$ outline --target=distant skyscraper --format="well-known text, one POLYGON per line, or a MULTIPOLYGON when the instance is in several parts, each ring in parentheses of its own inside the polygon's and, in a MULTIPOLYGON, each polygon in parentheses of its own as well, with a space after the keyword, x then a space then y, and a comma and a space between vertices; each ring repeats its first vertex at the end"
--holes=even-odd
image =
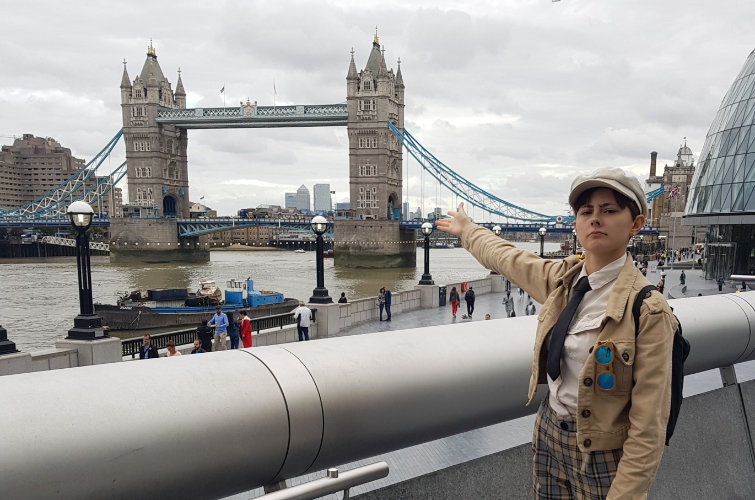
POLYGON ((403 204, 402 211, 403 220, 408 221, 406 220, 410 220, 409 208, 409 204, 408 202, 404 202, 403 204))
POLYGON ((297 193, 285 193, 285 208, 297 208, 297 193))
POLYGON ((314 211, 332 211, 331 193, 329 184, 315 184, 313 189, 314 193, 314 211))
POLYGON ((433 214, 434 215, 434 219, 437 220, 441 218, 442 214, 442 209, 439 207, 435 207, 433 214))
POLYGON ((311 211, 310 194, 308 189, 305 185, 301 185, 298 189, 296 195, 296 207, 300 210, 304 210, 311 211))

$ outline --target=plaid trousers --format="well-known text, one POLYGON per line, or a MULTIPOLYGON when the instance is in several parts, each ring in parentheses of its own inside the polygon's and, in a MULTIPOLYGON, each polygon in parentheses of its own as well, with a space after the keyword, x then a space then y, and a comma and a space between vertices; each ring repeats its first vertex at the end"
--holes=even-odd
POLYGON ((533 454, 533 499, 538 500, 605 500, 616 472, 624 450, 620 449, 582 453, 577 444, 576 421, 564 422, 559 420, 557 414, 551 409, 546 395, 537 413, 533 434, 532 448, 533 454))

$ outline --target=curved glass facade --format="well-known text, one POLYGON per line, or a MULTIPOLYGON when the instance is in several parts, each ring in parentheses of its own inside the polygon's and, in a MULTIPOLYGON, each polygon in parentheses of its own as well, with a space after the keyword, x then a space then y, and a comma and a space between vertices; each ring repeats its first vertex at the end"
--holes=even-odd
MULTIPOLYGON (((690 189, 685 212, 686 217, 733 215, 742 215, 749 212, 755 214, 755 51, 751 52, 737 77, 725 96, 707 135, 690 189)), ((707 223, 716 223, 712 219, 707 223)))

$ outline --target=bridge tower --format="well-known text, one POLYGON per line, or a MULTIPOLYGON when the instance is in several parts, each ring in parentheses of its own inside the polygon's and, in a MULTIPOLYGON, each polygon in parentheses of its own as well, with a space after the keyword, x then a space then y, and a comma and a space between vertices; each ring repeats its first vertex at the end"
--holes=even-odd
POLYGON ((121 85, 121 100, 123 123, 123 133, 126 151, 129 204, 155 207, 160 217, 189 217, 189 196, 187 150, 187 130, 168 124, 160 124, 156 122, 158 108, 186 109, 186 96, 180 74, 180 69, 175 93, 171 88, 171 84, 164 75, 157 60, 156 53, 150 42, 145 63, 140 73, 131 84, 125 62, 121 85))
POLYGON ((414 231, 400 228, 402 216, 402 145, 388 128, 388 120, 402 132, 404 127, 404 85, 399 62, 396 74, 387 69, 383 53, 376 33, 365 68, 357 73, 353 49, 347 77, 347 130, 349 142, 350 211, 354 218, 349 220, 337 220, 334 224, 334 257, 336 266, 385 268, 416 266, 416 248, 414 231))
POLYGON ((391 121, 399 130, 403 131, 404 119, 404 85, 399 64, 396 74, 387 68, 376 31, 366 67, 357 73, 353 49, 347 77, 347 95, 350 184, 350 209, 358 219, 401 220, 402 200, 402 147, 398 140, 388 128, 387 121, 391 121))

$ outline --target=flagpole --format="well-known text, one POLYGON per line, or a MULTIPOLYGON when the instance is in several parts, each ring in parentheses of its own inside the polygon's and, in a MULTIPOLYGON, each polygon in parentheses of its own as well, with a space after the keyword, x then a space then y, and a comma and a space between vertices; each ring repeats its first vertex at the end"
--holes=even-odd
MULTIPOLYGON (((226 96, 225 91, 223 91, 224 105, 224 110, 226 106, 226 96)), ((224 82, 223 86, 223 90, 224 90, 225 84, 224 82)))

